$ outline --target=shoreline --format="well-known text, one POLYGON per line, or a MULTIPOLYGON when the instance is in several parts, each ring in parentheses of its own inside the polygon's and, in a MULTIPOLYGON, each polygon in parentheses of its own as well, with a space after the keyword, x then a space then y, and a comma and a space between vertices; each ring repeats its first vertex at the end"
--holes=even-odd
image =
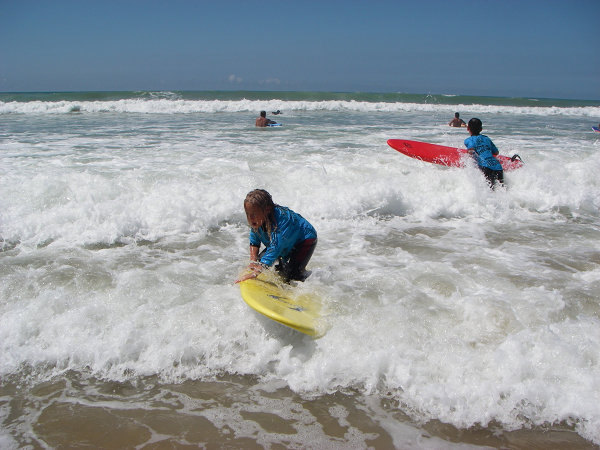
POLYGON ((161 383, 157 376, 137 378, 121 382, 98 379, 72 371, 26 388, 20 386, 24 379, 14 379, 0 388, 0 397, 12 399, 4 403, 5 417, 3 434, 20 448, 27 446, 39 447, 88 446, 99 448, 153 448, 157 445, 167 445, 171 448, 185 448, 190 445, 196 445, 268 448, 279 445, 291 448, 368 448, 379 450, 417 446, 424 438, 431 445, 427 448, 483 448, 521 450, 596 450, 600 447, 578 435, 573 426, 564 423, 505 431, 501 424, 492 423, 486 427, 477 426, 462 429, 434 420, 423 422, 417 421, 400 408, 395 401, 379 395, 366 395, 353 390, 314 397, 301 395, 285 387, 270 386, 251 376, 225 375, 209 380, 186 380, 180 383, 161 383))

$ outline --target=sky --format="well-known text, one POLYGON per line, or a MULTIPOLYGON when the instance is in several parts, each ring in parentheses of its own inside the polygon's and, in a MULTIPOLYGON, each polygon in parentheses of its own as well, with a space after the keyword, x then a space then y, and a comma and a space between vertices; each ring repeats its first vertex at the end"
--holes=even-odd
POLYGON ((465 1, 295 0, 266 1, 236 0, 0 0, 0 92, 126 91, 237 90, 268 91, 389 92, 600 100, 600 0, 475 0, 465 1))

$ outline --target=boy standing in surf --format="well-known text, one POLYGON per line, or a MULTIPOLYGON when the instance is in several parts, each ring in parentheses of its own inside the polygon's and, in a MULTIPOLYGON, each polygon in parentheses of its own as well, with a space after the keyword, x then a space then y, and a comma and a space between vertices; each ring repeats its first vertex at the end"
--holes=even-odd
POLYGON ((289 209, 275 204, 267 190, 257 189, 248 193, 244 202, 244 207, 250 228, 250 256, 251 262, 249 266, 251 272, 237 279, 236 283, 256 277, 266 268, 271 266, 278 261, 276 269, 288 283, 290 280, 305 281, 304 269, 312 256, 317 243, 317 234, 313 226, 300 215, 289 209), (265 245, 265 249, 259 254, 261 243, 265 245))
POLYGON ((502 185, 504 184, 503 171, 501 164, 494 156, 500 153, 489 137, 480 134, 482 130, 482 123, 480 119, 476 118, 471 118, 467 126, 467 129, 471 136, 465 140, 464 143, 468 150, 469 154, 475 157, 479 168, 485 176, 491 188, 494 189, 495 185, 496 180, 502 185))

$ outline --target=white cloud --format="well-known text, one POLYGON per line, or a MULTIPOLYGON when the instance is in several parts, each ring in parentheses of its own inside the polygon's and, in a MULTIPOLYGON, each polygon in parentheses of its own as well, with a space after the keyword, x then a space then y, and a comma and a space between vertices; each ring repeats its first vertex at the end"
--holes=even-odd
POLYGON ((237 81, 238 83, 242 82, 242 78, 240 77, 236 77, 236 76, 232 74, 228 78, 230 82, 235 82, 237 81))

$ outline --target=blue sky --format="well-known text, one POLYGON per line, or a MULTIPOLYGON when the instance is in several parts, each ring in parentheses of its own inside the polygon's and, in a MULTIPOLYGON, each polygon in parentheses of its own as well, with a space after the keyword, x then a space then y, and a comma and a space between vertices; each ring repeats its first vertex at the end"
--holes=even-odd
POLYGON ((0 0, 0 92, 25 92, 164 90, 256 90, 360 92, 392 92, 558 98, 600 100, 600 0, 564 0, 404 1, 352 0, 342 1, 282 0, 277 2, 190 0, 147 1, 133 0, 0 0))

